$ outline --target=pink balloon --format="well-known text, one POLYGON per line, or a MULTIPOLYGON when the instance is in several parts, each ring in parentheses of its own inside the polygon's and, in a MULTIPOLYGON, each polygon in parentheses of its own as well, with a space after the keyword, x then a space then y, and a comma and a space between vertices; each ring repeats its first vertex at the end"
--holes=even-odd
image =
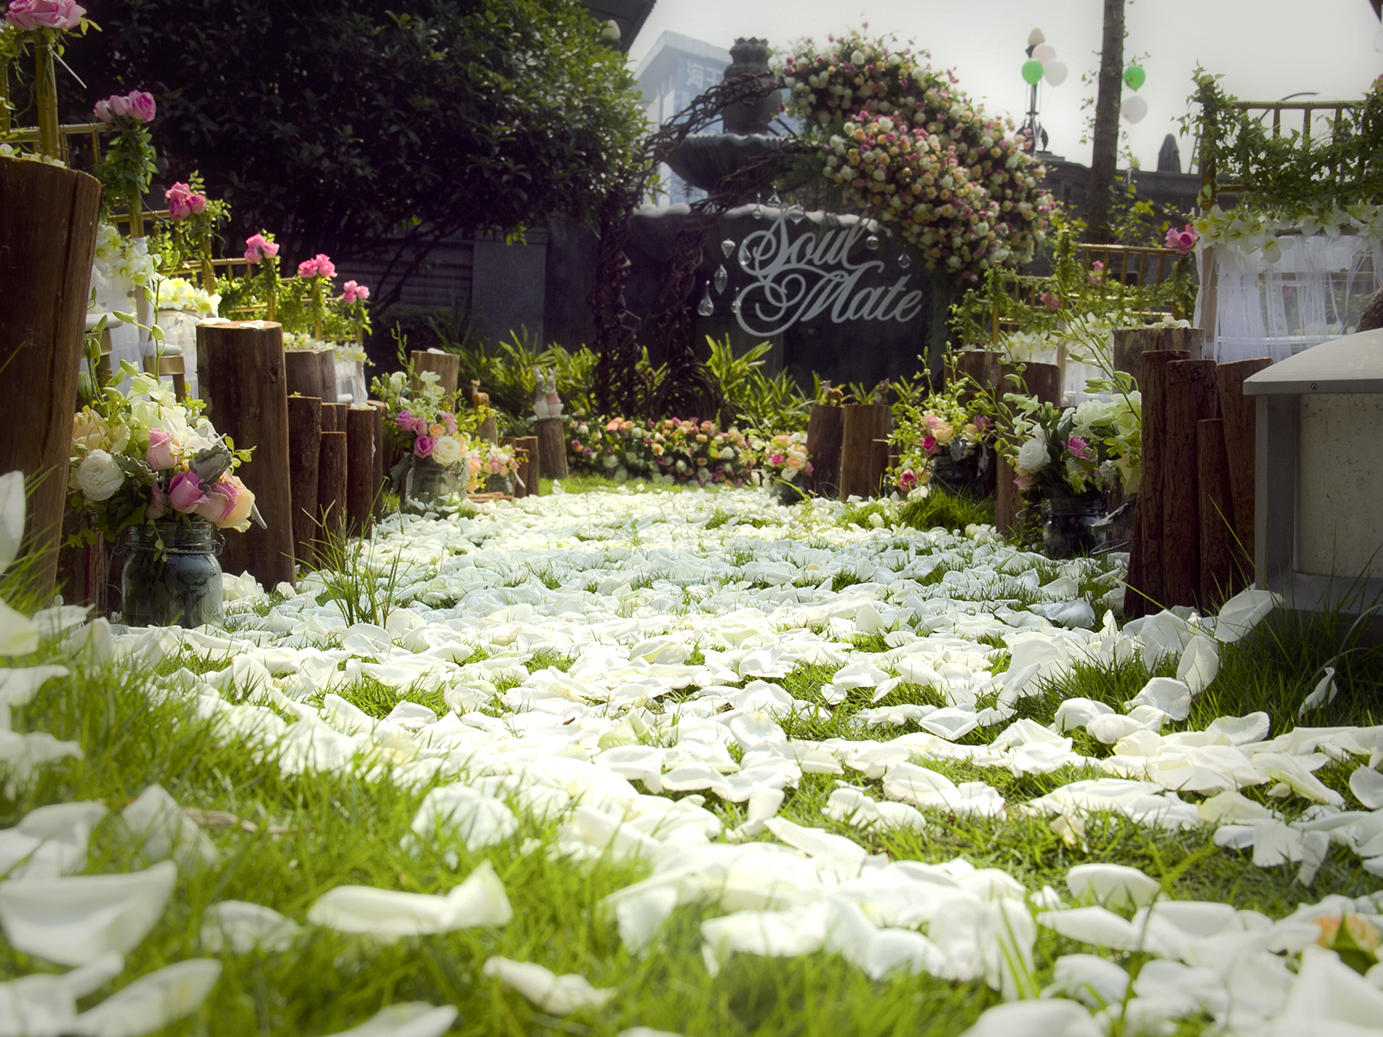
POLYGON ((1031 56, 1034 59, 1045 63, 1055 58, 1056 54, 1055 48, 1048 43, 1043 42, 1037 45, 1034 49, 1031 56))

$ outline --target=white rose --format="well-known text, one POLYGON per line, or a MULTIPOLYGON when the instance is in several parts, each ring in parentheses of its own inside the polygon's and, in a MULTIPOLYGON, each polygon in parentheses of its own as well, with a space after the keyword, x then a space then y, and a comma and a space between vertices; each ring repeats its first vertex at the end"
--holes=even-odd
POLYGON ((110 499, 124 482, 124 475, 111 454, 104 450, 96 449, 87 454, 77 469, 76 478, 79 487, 89 501, 100 502, 110 499))
POLYGON ((1017 461, 1018 467, 1030 472, 1034 472, 1046 467, 1051 462, 1046 441, 1041 438, 1034 438, 1025 442, 1018 452, 1017 461))
POLYGON ((459 462, 462 455, 461 443, 456 438, 449 436, 442 436, 435 439, 432 455, 432 459, 442 466, 450 466, 459 462))

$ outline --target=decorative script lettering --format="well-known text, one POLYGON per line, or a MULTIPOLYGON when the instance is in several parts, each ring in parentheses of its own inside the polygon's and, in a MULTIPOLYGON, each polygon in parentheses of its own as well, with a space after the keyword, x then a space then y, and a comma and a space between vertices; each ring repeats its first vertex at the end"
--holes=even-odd
POLYGON ((860 286, 861 279, 885 268, 883 260, 851 257, 852 248, 869 233, 865 224, 789 236, 788 220, 777 219, 742 239, 738 253, 739 267, 753 279, 738 295, 737 323, 750 335, 773 336, 798 323, 821 318, 837 324, 856 321, 893 321, 904 323, 917 319, 923 305, 923 291, 910 288, 910 276, 904 273, 891 285, 860 286))

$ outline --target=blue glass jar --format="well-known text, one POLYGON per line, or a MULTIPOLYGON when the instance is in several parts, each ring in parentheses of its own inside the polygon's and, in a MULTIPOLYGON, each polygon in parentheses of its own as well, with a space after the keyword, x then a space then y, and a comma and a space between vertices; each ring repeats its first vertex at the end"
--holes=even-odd
POLYGON ((179 626, 190 628, 209 623, 218 623, 223 619, 222 570, 217 557, 222 542, 212 524, 202 519, 163 521, 130 530, 128 545, 129 555, 122 570, 122 621, 131 626, 179 626))

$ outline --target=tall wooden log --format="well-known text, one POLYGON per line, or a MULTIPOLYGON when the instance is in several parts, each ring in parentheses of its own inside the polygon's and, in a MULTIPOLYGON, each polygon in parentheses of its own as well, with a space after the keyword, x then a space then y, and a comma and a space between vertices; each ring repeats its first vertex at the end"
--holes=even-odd
MULTIPOLYGON (((991 350, 968 350, 958 355, 957 362, 957 373, 969 379, 982 389, 992 390, 996 386, 1002 364, 1002 353, 991 350)), ((976 390, 963 384, 960 396, 962 403, 966 402, 975 395, 976 390)))
MULTIPOLYGON (((842 500, 852 496, 867 498, 876 494, 883 473, 879 455, 874 445, 874 440, 887 439, 890 421, 890 410, 887 404, 854 404, 843 406, 840 481, 839 496, 842 500)), ((882 453, 882 462, 886 463, 887 450, 882 453)))
POLYGON ((375 478, 375 448, 374 431, 375 419, 373 409, 365 406, 351 406, 347 412, 347 503, 346 510, 348 536, 367 536, 373 524, 373 506, 377 486, 375 478))
POLYGON ((318 517, 323 541, 341 544, 346 536, 347 479, 347 433, 343 431, 322 431, 320 438, 318 494, 318 517))
POLYGON ((1206 611, 1217 610, 1222 603, 1244 586, 1241 572, 1237 573, 1233 558, 1232 511, 1229 467, 1225 444, 1223 419, 1201 419, 1197 424, 1198 470, 1199 549, 1200 561, 1199 603, 1206 611))
POLYGON ((316 397, 290 396, 287 400, 289 422, 292 433, 289 440, 289 459, 294 557, 299 566, 309 568, 315 564, 314 543, 320 537, 318 497, 319 461, 322 406, 316 397))
POLYGON ((19 470, 34 487, 28 497, 21 554, 36 560, 26 579, 26 588, 42 601, 52 596, 57 575, 78 375, 81 364, 87 297, 101 193, 99 181, 88 175, 44 163, 0 157, 0 387, 10 416, 0 437, 0 474, 19 470))
POLYGON ((330 347, 316 347, 318 348, 286 350, 284 355, 287 391, 289 395, 296 394, 306 397, 317 397, 324 403, 337 404, 338 396, 334 349, 330 347))
POLYGON ((839 405, 812 405, 809 416, 806 445, 808 460, 812 467, 812 474, 802 476, 803 489, 807 492, 821 496, 834 497, 839 493, 841 444, 843 427, 843 409, 839 405))
POLYGON ((1162 565, 1164 440, 1167 375, 1167 365, 1190 358, 1187 350, 1146 351, 1141 360, 1142 454, 1142 471, 1136 508, 1134 538, 1131 545, 1127 590, 1124 601, 1124 614, 1131 618, 1159 611, 1165 600, 1162 565))
POLYGON ((439 377, 439 382, 445 394, 450 397, 457 393, 460 367, 460 358, 458 354, 435 351, 414 350, 410 352, 410 358, 415 378, 424 371, 435 372, 439 377))
POLYGON ((347 413, 350 405, 338 403, 323 401, 322 427, 324 431, 330 431, 347 432, 347 413))
POLYGON ((378 521, 383 515, 386 480, 392 461, 389 457, 389 445, 385 435, 385 426, 386 406, 382 401, 368 400, 373 416, 374 462, 374 475, 373 520, 378 521))
POLYGON ((237 472, 254 494, 267 528, 252 525, 247 533, 228 535, 221 561, 224 569, 231 573, 249 572, 268 590, 281 582, 294 583, 293 529, 289 459, 289 428, 281 326, 273 322, 202 324, 197 326, 198 382, 208 415, 219 432, 230 436, 238 449, 253 448, 252 459, 237 472))
POLYGON ((536 435, 524 437, 505 437, 505 445, 514 451, 519 464, 514 492, 515 498, 538 494, 538 441, 536 435))
POLYGON ((488 414, 481 422, 476 431, 476 437, 480 440, 491 443, 499 443, 497 417, 493 414, 488 414))
POLYGON ((541 477, 557 480, 566 478, 568 473, 565 433, 561 416, 535 419, 535 426, 538 442, 538 464, 541 477))
POLYGON ((1237 569, 1247 573, 1251 582, 1254 569, 1255 533, 1254 529, 1256 442, 1256 399, 1244 395, 1243 383, 1247 378, 1271 365, 1271 359, 1266 357, 1242 360, 1219 365, 1217 369, 1217 384, 1220 412, 1223 422, 1232 504, 1234 549, 1237 569))
POLYGON ((1162 562, 1164 606, 1181 605, 1200 606, 1200 516, 1199 509, 1197 428, 1200 420, 1217 417, 1216 366, 1214 360, 1180 360, 1167 365, 1165 425, 1162 431, 1164 450, 1162 473, 1162 562))
POLYGON ((870 471, 877 474, 871 496, 883 496, 890 491, 887 477, 889 466, 889 459, 891 447, 888 439, 874 439, 871 444, 870 471))
POLYGON ((1202 359, 1204 355, 1204 332, 1199 328, 1169 328, 1158 327, 1154 328, 1116 329, 1113 336, 1113 361, 1115 369, 1133 374, 1140 388, 1143 384, 1142 373, 1142 356, 1144 352, 1174 351, 1183 350, 1187 352, 1187 359, 1202 359))

